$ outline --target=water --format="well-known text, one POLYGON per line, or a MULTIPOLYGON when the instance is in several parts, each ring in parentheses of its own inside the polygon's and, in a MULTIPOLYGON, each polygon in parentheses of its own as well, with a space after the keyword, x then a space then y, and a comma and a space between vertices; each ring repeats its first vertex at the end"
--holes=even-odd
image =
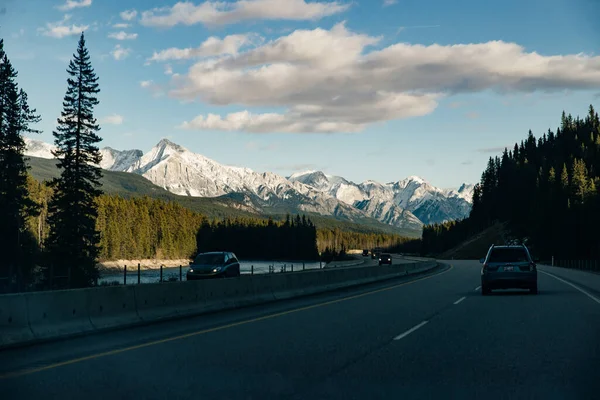
MULTIPOLYGON (((301 271, 303 268, 303 262, 289 262, 261 261, 245 261, 240 263, 240 270, 241 274, 250 274, 253 266, 253 270, 254 274, 264 274, 269 273, 271 267, 274 273, 280 273, 284 267, 286 272, 290 272, 293 265, 293 271, 301 271)), ((121 272, 101 272, 98 284, 113 282, 117 282, 123 285, 124 278, 122 269, 121 272)), ((140 270, 140 283, 157 283, 160 279, 160 269, 154 269, 150 270, 140 270)), ((180 267, 163 267, 163 281, 175 280, 179 280, 180 267)), ((127 284, 137 284, 137 267, 129 266, 127 272, 127 284)), ((320 262, 314 262, 304 262, 304 269, 320 269, 320 262)), ((186 273, 190 266, 182 266, 182 280, 186 281, 186 273)))

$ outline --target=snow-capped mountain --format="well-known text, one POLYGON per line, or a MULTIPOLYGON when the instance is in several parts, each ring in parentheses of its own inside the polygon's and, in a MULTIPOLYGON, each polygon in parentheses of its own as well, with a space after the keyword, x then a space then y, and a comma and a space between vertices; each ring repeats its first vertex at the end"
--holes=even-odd
MULTIPOLYGON (((373 181, 367 181, 357 184, 340 177, 326 175, 320 171, 305 171, 307 172, 293 174, 288 179, 306 184, 329 194, 345 203, 366 211, 384 223, 389 219, 402 218, 393 216, 408 212, 412 213, 420 221, 425 224, 463 218, 470 213, 473 185, 463 184, 458 190, 448 190, 436 188, 420 177, 412 176, 400 181, 383 184, 373 181)), ((407 218, 405 213, 403 219, 407 218)))
POLYGON ((109 147, 106 147, 102 149, 101 148, 102 160, 100 163, 100 168, 118 171, 125 171, 143 156, 143 152, 140 150, 131 150, 121 151, 113 149, 109 147))
POLYGON ((106 169, 140 174, 155 184, 164 188, 175 194, 202 197, 214 197, 239 193, 245 194, 245 200, 253 202, 260 207, 291 209, 328 215, 343 216, 353 220, 366 216, 361 211, 321 192, 299 182, 292 182, 271 172, 260 173, 244 168, 223 165, 202 155, 196 154, 164 138, 147 153, 143 154, 138 150, 118 151, 108 148, 102 149, 103 158, 102 167, 106 169))
MULTIPOLYGON (((107 147, 101 149, 103 159, 99 166, 108 170, 136 173, 145 177, 153 183, 175 194, 202 197, 212 197, 225 196, 243 200, 243 204, 254 209, 268 211, 295 210, 336 216, 354 220, 369 217, 393 226, 418 231, 424 223, 438 222, 465 217, 470 212, 473 185, 464 184, 457 190, 436 188, 421 178, 413 176, 397 182, 383 184, 373 181, 368 181, 358 184, 337 176, 327 175, 320 171, 310 171, 294 174, 287 178, 269 172, 259 173, 250 169, 223 165, 202 155, 194 153, 164 138, 145 155, 141 150, 117 150, 107 147)), ((51 159, 53 146, 36 140, 27 139, 27 155, 51 159)))
POLYGON ((44 158, 54 158, 52 151, 55 150, 55 146, 46 143, 38 140, 34 140, 27 137, 24 138, 26 149, 26 155, 35 157, 44 158))

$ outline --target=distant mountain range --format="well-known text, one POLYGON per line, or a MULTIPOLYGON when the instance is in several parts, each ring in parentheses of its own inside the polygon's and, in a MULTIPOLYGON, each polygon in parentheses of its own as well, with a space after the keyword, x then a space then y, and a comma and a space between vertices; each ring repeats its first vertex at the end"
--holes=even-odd
MULTIPOLYGON (((320 171, 307 171, 285 177, 269 172, 259 173, 250 169, 223 165, 202 155, 194 153, 164 138, 145 155, 141 150, 117 150, 107 147, 101 149, 103 159, 100 165, 105 170, 126 172, 141 175, 154 184, 178 195, 214 198, 228 198, 242 205, 245 209, 268 214, 273 213, 298 212, 318 214, 356 222, 365 219, 373 219, 405 231, 420 232, 422 225, 465 217, 470 213, 473 185, 464 184, 456 190, 436 188, 421 178, 413 176, 397 182, 381 184, 372 180, 357 184, 341 177, 327 175, 320 171)), ((27 156, 52 159, 53 145, 27 138, 27 156)))

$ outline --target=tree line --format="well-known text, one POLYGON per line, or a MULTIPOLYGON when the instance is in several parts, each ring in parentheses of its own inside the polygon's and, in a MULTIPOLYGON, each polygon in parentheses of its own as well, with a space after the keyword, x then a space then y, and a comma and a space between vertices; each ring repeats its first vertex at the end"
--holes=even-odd
POLYGON ((208 221, 203 222, 197 234, 197 246, 198 252, 215 251, 232 251, 241 259, 290 260, 311 260, 318 259, 317 242, 317 230, 309 217, 297 215, 293 218, 288 214, 284 221, 275 221, 271 218, 267 219, 238 218, 208 221))
POLYGON ((554 256, 560 258, 592 259, 600 257, 600 200, 600 118, 591 104, 584 119, 562 112, 560 125, 555 131, 549 130, 536 138, 530 130, 526 138, 511 149, 505 149, 501 156, 490 157, 487 166, 474 190, 472 211, 466 220, 426 226, 423 232, 423 253, 438 253, 448 249, 497 222, 504 222, 513 237, 529 245, 540 257, 547 258, 554 256))
POLYGON ((343 250, 352 249, 372 249, 376 247, 386 248, 398 248, 412 240, 412 239, 398 235, 378 233, 364 233, 343 231, 338 228, 333 229, 319 229, 317 233, 318 248, 320 252, 331 252, 338 253, 343 250))

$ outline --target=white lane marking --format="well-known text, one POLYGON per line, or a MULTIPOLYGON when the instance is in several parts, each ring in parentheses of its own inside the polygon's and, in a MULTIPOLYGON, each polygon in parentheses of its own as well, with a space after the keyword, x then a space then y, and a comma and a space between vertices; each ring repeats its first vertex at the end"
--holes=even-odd
POLYGON ((479 286, 475 288, 474 291, 478 291, 481 287, 482 286, 479 286))
POLYGON ((415 326, 407 331, 395 337, 394 340, 400 340, 407 336, 413 332, 417 330, 423 326, 428 323, 428 321, 424 321, 419 324, 415 326))
POLYGON ((543 273, 556 279, 574 288, 599 304, 600 304, 600 299, 599 299, 593 295, 577 286, 553 274, 538 269, 538 271, 543 273))
POLYGON ((460 303, 461 302, 467 298, 465 297, 463 297, 458 300, 454 302, 454 305, 456 305, 460 303))

